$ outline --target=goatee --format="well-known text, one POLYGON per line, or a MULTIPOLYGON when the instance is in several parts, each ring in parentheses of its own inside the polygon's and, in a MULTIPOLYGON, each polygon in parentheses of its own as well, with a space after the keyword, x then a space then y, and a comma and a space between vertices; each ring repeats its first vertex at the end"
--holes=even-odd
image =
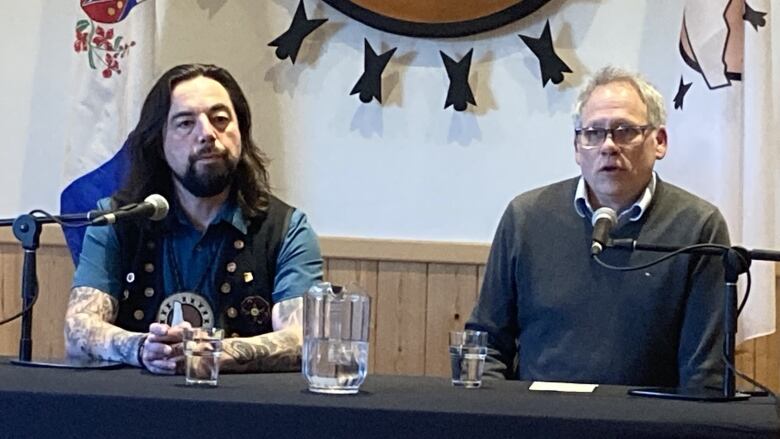
POLYGON ((232 184, 234 177, 236 167, 236 163, 224 157, 221 165, 215 166, 206 166, 201 173, 197 173, 196 166, 197 160, 190 160, 189 165, 183 176, 173 171, 173 176, 180 182, 185 189, 193 195, 200 198, 206 198, 215 196, 220 194, 232 184))

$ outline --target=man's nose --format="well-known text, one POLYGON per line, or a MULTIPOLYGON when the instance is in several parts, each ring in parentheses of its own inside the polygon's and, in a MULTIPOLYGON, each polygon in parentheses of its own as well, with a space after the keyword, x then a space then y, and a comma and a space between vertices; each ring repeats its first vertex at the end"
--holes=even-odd
POLYGON ((198 119, 198 121, 196 128, 197 140, 199 144, 208 144, 213 143, 216 138, 216 129, 211 123, 208 117, 202 116, 198 119))
POLYGON ((620 147, 615 143, 611 131, 607 131, 604 140, 599 148, 600 153, 609 155, 614 154, 620 151, 620 147))

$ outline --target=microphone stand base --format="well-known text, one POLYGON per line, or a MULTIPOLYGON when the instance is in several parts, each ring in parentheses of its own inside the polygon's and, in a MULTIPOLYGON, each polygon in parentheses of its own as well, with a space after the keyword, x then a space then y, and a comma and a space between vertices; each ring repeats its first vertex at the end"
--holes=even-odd
POLYGON ((123 363, 110 361, 62 358, 55 359, 44 359, 37 361, 32 361, 15 359, 10 361, 11 364, 19 366, 28 367, 54 368, 75 369, 115 369, 123 367, 123 363))
POLYGON ((743 393, 737 392, 732 396, 724 395, 722 390, 706 389, 665 388, 641 388, 639 389, 632 389, 628 391, 629 395, 635 396, 657 398, 682 400, 712 402, 718 402, 741 401, 749 399, 750 395, 743 393))

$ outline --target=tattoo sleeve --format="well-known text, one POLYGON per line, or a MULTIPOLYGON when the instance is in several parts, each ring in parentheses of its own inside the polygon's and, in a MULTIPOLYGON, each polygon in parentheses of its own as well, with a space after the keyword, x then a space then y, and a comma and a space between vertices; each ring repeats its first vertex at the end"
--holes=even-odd
POLYGON ((253 337, 228 339, 223 343, 223 358, 221 367, 224 372, 278 372, 299 370, 301 366, 302 324, 303 302, 302 298, 293 298, 275 304, 272 310, 272 322, 274 331, 269 333, 253 337))
POLYGON ((116 299, 106 293, 96 289, 87 287, 78 287, 71 290, 65 318, 64 336, 67 355, 73 357, 117 361, 137 366, 137 350, 143 334, 124 330, 112 324, 116 319, 118 307, 116 299))

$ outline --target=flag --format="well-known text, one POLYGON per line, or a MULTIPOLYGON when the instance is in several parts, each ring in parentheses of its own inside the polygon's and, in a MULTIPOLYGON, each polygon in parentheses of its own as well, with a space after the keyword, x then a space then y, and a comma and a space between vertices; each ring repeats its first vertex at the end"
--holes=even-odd
MULTIPOLYGON (((708 188, 702 188, 726 215, 733 243, 749 248, 772 249, 777 247, 777 220, 774 207, 778 199, 776 169, 780 168, 780 109, 774 107, 772 102, 780 102, 780 72, 773 71, 773 45, 777 53, 780 41, 772 29, 780 20, 780 8, 773 9, 770 0, 735 1, 729 0, 686 0, 680 40, 680 79, 674 101, 674 110, 669 119, 674 132, 681 133, 676 140, 684 154, 690 154, 688 173, 701 181, 708 181, 708 188)), ((754 261, 751 267, 752 283, 749 300, 739 318, 738 341, 770 334, 775 331, 775 263, 754 261)), ((741 282, 740 301, 744 296, 745 283, 741 282)))
MULTIPOLYGON (((71 76, 73 102, 65 142, 64 188, 60 197, 60 209, 62 214, 86 212, 95 208, 97 200, 111 195, 118 187, 127 169, 127 155, 123 146, 129 132, 135 124, 141 105, 153 79, 154 66, 155 18, 154 2, 140 1, 81 0, 81 7, 73 19, 75 32, 73 47, 75 54, 71 76)), ((78 260, 84 233, 84 228, 69 228, 64 230, 75 264, 78 260)))

